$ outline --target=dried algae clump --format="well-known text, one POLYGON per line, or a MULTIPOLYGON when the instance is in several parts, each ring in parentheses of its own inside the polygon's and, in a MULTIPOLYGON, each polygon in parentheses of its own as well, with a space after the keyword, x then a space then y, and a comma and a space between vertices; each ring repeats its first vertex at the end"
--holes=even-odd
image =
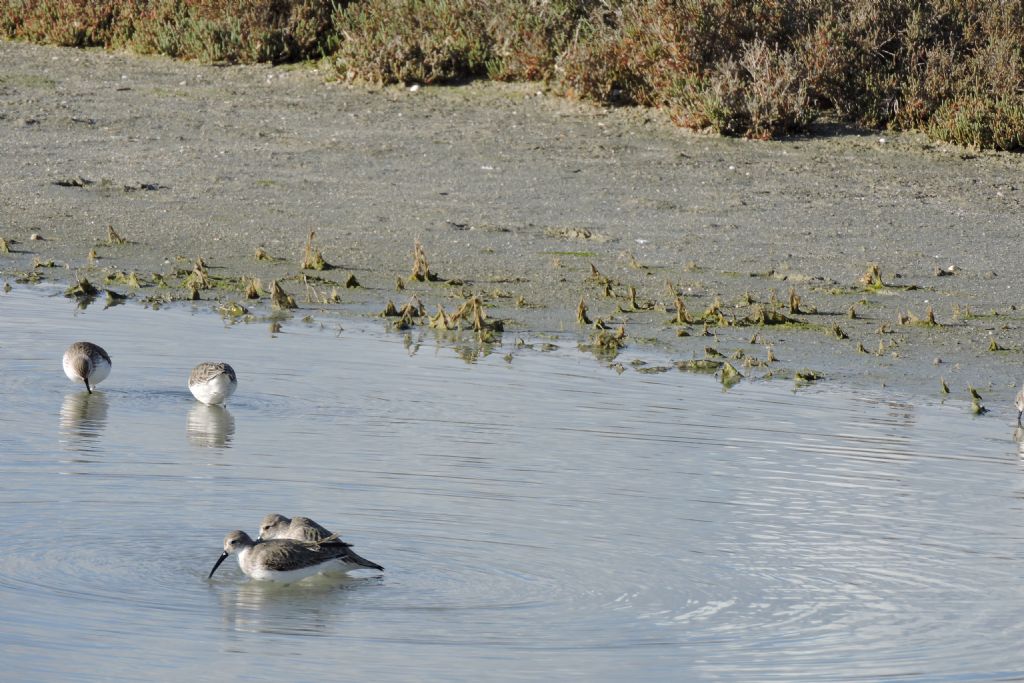
POLYGON ((789 292, 789 307, 790 313, 795 315, 803 312, 800 308, 801 300, 800 296, 796 292, 795 287, 790 287, 789 292))
POLYGON ((354 288, 361 287, 361 285, 353 273, 349 275, 344 284, 346 288, 354 288))
POLYGON ((577 323, 581 325, 591 325, 592 321, 588 316, 588 310, 584 299, 581 295, 576 311, 577 323))
POLYGON ((701 315, 701 319, 705 321, 712 320, 716 320, 723 316, 722 311, 722 305, 720 299, 716 297, 715 299, 701 315))
POLYGON ((832 326, 831 331, 833 335, 836 339, 843 340, 849 339, 849 335, 835 322, 832 326))
POLYGON ((625 347, 626 332, 624 326, 621 326, 614 332, 606 330, 600 330, 593 336, 590 344, 586 345, 581 345, 581 349, 592 352, 594 355, 610 358, 615 358, 621 349, 625 347))
POLYGON ((298 307, 293 297, 285 292, 278 283, 277 280, 272 280, 269 287, 269 291, 271 298, 273 308, 284 310, 296 309, 298 307))
POLYGON ((878 264, 871 263, 864 274, 860 277, 858 281, 865 289, 878 290, 885 287, 878 264))
POLYGON ((620 311, 625 312, 649 310, 654 309, 654 304, 646 302, 639 302, 637 298, 637 293, 635 288, 631 284, 628 288, 629 309, 624 309, 620 308, 620 311))
POLYGON ((776 310, 761 305, 754 309, 756 310, 740 322, 744 325, 759 325, 766 326, 770 325, 801 324, 805 323, 798 319, 789 317, 776 310))
POLYGON ((106 242, 108 246, 123 245, 128 244, 128 240, 116 232, 112 225, 108 225, 106 242))
POLYGON ((70 286, 64 291, 64 296, 71 298, 90 298, 98 295, 99 290, 94 286, 85 278, 80 278, 75 285, 70 286))
POLYGON ((249 312, 244 306, 236 302, 226 302, 217 309, 223 317, 232 318, 236 318, 244 315, 249 312))
POLYGON ((677 361, 675 364, 680 371, 686 371, 712 373, 717 372, 722 366, 724 362, 706 359, 695 359, 683 361, 677 361))
POLYGON ((1002 346, 994 339, 991 339, 988 347, 988 351, 992 352, 1003 351, 1009 350, 1007 348, 1002 346))
POLYGON ((744 377, 730 362, 725 362, 722 366, 720 380, 723 385, 727 387, 731 386, 739 382, 744 377))
POLYGON ((252 300, 260 298, 260 289, 261 285, 260 280, 253 278, 246 278, 246 286, 244 292, 246 299, 252 300))
POLYGON ((936 320, 932 306, 928 306, 922 319, 918 317, 908 310, 906 316, 898 312, 898 317, 900 324, 908 324, 925 327, 936 327, 940 325, 936 320))
POLYGON ((305 245, 303 259, 300 266, 304 270, 314 270, 321 271, 333 269, 335 267, 325 261, 320 250, 314 247, 315 231, 310 231, 305 245))
POLYGON ((396 330, 408 330, 415 326, 415 322, 412 316, 404 308, 403 311, 398 318, 398 320, 393 322, 391 326, 396 330))
POLYGON ((0 237, 0 254, 11 254, 10 243, 5 239, 0 237))
POLYGON ((603 294, 606 298, 610 298, 614 296, 613 285, 616 284, 613 280, 600 272, 593 263, 590 262, 591 272, 587 279, 596 283, 602 287, 603 294))
POLYGON ((418 297, 414 296, 409 299, 399 312, 404 316, 419 317, 425 317, 425 308, 421 300, 418 297))
POLYGON ((386 304, 385 309, 378 315, 381 317, 398 317, 400 314, 393 300, 389 299, 386 304))
POLYGON ((650 366, 648 367, 640 367, 636 368, 636 372, 643 374, 660 374, 668 371, 672 368, 665 366, 650 366))
POLYGON ((682 298, 676 295, 675 300, 675 309, 676 313, 671 322, 676 325, 685 325, 690 324, 693 322, 688 313, 682 298))
POLYGON ((428 318, 428 326, 433 329, 448 330, 455 329, 455 324, 451 319, 451 317, 447 314, 442 305, 438 304, 436 314, 428 318))
POLYGON ((465 302, 452 314, 450 320, 454 323, 464 320, 471 320, 473 329, 478 332, 484 332, 488 331, 499 332, 503 331, 504 327, 502 321, 488 318, 481 299, 477 296, 473 296, 465 302))
POLYGON ((137 273, 133 272, 127 274, 121 271, 115 272, 105 276, 104 280, 106 284, 123 284, 137 289, 142 287, 142 284, 139 279, 137 273))
POLYGON ((814 382, 823 379, 823 375, 817 372, 807 369, 803 369, 795 373, 794 379, 799 382, 814 382))
MULTIPOLYGON (((212 285, 204 260, 199 256, 196 261, 192 271, 183 282, 182 286, 187 289, 193 289, 197 290, 204 289, 210 289, 212 285)), ((198 300, 198 295, 193 298, 198 300)))
POLYGON ((942 394, 949 394, 950 392, 949 388, 944 378, 940 377, 940 390, 942 394))
POLYGON ((638 261, 634 254, 630 251, 626 251, 621 255, 628 259, 628 264, 631 269, 640 270, 646 269, 645 265, 638 261))
POLYGON ((255 260, 260 261, 265 261, 269 262, 274 260, 263 247, 257 247, 254 254, 255 260))
POLYGON ((109 308, 124 303, 128 297, 113 290, 105 289, 106 299, 106 303, 104 308, 109 308))
POLYGON ((968 385, 968 391, 972 398, 971 413, 976 415, 980 415, 988 412, 982 402, 982 398, 973 386, 968 385))
POLYGON ((430 271, 429 266, 422 243, 417 239, 414 244, 413 264, 409 279, 421 282, 428 282, 439 281, 437 274, 430 271))

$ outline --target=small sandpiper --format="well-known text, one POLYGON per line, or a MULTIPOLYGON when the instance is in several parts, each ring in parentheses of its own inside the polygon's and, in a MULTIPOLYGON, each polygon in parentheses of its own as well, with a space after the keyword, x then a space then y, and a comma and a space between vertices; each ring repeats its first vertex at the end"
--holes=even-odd
POLYGON ((1018 411, 1018 425, 1022 427, 1021 421, 1024 414, 1024 388, 1022 388, 1017 394, 1015 398, 1015 406, 1018 411))
POLYGON ((106 351, 99 346, 90 342, 76 342, 68 347, 63 356, 63 368, 66 375, 72 381, 84 381, 87 390, 91 395, 93 386, 98 384, 108 376, 112 367, 112 362, 106 351))
POLYGON ((192 370, 188 380, 188 388, 196 399, 207 405, 217 405, 222 404, 233 394, 237 387, 237 377, 232 367, 226 363, 202 362, 192 370))
POLYGON ((313 544, 301 541, 278 539, 256 542, 244 531, 236 530, 226 535, 224 542, 224 549, 208 576, 209 580, 223 561, 232 554, 237 555, 239 566, 246 575, 255 580, 291 583, 319 574, 342 573, 354 568, 347 559, 350 554, 346 544, 313 544))
POLYGON ((353 551, 351 544, 341 540, 338 534, 330 531, 310 518, 304 517, 295 517, 290 519, 280 514, 271 513, 265 516, 261 522, 258 540, 262 542, 277 539, 286 539, 303 542, 307 544, 317 544, 325 548, 343 547, 348 553, 339 560, 348 565, 349 570, 367 568, 383 571, 383 567, 362 557, 353 551))

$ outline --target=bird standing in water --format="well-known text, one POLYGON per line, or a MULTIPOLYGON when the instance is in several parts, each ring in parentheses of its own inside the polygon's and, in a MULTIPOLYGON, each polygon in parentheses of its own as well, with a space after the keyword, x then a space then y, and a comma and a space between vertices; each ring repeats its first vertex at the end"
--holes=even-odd
POLYGON ((66 375, 72 381, 83 381, 89 393, 92 394, 92 386, 98 384, 108 376, 113 366, 110 357, 104 349, 97 345, 90 342, 81 341, 72 344, 65 352, 63 358, 63 368, 66 375))

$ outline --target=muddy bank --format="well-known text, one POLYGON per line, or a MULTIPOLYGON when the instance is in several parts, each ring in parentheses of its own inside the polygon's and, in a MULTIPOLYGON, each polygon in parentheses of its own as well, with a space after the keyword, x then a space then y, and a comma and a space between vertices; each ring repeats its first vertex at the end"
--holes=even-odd
POLYGON ((554 334, 571 343, 589 343, 598 330, 577 321, 581 297, 589 320, 625 329, 623 360, 652 352, 680 360, 704 358, 706 346, 720 351, 747 377, 790 378, 805 367, 831 380, 938 396, 942 377, 955 398, 968 402, 967 385, 976 386, 993 412, 1006 417, 1024 357, 1021 331, 1021 157, 934 145, 920 136, 821 128, 814 137, 764 143, 692 135, 666 124, 656 112, 602 109, 554 98, 535 87, 472 84, 460 87, 368 90, 330 83, 314 67, 210 67, 156 58, 0 42, 0 208, 0 233, 14 252, 0 257, 3 274, 11 283, 29 274, 70 283, 80 276, 101 285, 112 272, 137 273, 142 288, 116 283, 109 288, 143 301, 185 297, 182 281, 200 256, 220 286, 198 292, 203 300, 240 302, 257 312, 270 311, 269 297, 243 301, 240 278, 277 279, 301 307, 294 315, 332 309, 347 315, 376 315, 390 298, 400 307, 415 294, 432 315, 440 304, 449 313, 477 294, 488 315, 503 321, 506 353, 518 337, 554 334), (307 234, 316 230, 316 246, 333 271, 300 270, 307 234), (422 242, 431 271, 447 282, 410 281, 416 240, 422 242), (752 324, 765 309, 797 320, 780 326, 752 324), (859 280, 877 262, 884 287, 866 286, 859 280), (693 321, 718 304, 703 321, 681 324, 677 296, 693 321), (108 225, 130 243, 108 243, 108 225), (796 313, 790 309, 790 287, 800 300, 796 313), (272 260, 254 258, 260 246, 272 260), (351 274, 362 286, 344 287, 351 274))

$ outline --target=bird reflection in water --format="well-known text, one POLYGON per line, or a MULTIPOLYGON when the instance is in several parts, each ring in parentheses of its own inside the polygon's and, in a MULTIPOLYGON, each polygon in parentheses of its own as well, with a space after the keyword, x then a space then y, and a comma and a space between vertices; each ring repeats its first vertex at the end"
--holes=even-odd
POLYGON ((243 580, 218 594, 222 607, 226 626, 233 631, 295 635, 329 635, 332 626, 344 613, 343 605, 348 591, 367 583, 366 579, 341 576, 317 576, 294 584, 286 585, 269 582, 243 580))
POLYGON ((108 408, 107 397, 102 393, 90 393, 83 391, 65 395, 60 411, 60 435, 70 441, 87 440, 95 440, 101 436, 106 423, 108 408))
POLYGON ((188 412, 186 431, 189 442, 195 446, 224 448, 229 447, 235 432, 235 421, 228 409, 220 405, 207 405, 196 402, 188 412))

